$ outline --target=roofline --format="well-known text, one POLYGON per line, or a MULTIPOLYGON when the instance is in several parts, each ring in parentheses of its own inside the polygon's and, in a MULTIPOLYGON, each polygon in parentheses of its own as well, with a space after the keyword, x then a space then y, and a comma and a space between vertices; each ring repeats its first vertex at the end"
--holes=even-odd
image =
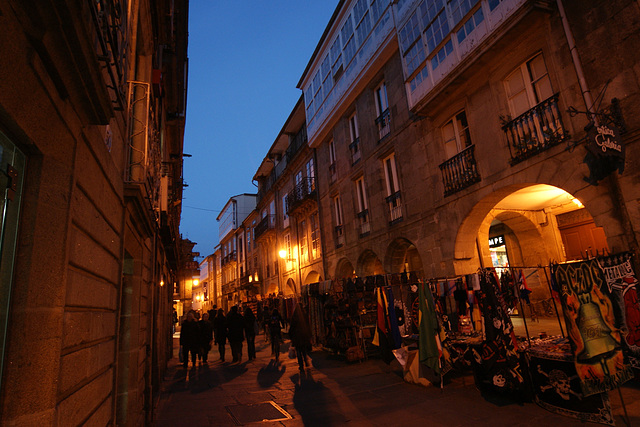
POLYGON ((313 53, 299 81, 295 87, 301 89, 301 84, 315 59, 328 34, 334 23, 346 0, 340 0, 333 13, 313 53))

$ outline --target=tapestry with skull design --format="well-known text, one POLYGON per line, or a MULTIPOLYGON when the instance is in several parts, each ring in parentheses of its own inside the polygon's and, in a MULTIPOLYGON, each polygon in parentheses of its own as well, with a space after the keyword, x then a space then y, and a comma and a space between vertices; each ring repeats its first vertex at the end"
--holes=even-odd
POLYGON ((560 291, 561 301, 577 374, 581 380, 582 394, 586 396, 604 392, 618 387, 625 382, 633 378, 633 371, 625 360, 622 350, 622 337, 616 325, 613 305, 607 293, 607 285, 604 274, 596 259, 554 265, 552 269, 553 277, 560 291))
POLYGON ((615 425, 607 392, 596 394, 586 397, 582 395, 580 381, 573 362, 570 348, 567 343, 566 348, 568 357, 563 360, 557 357, 548 358, 546 354, 539 356, 534 350, 526 353, 534 396, 534 401, 543 408, 553 413, 578 419, 584 422, 595 422, 610 425, 615 425))
POLYGON ((502 392, 511 393, 524 390, 524 381, 518 353, 518 347, 512 323, 508 313, 507 307, 500 291, 499 284, 495 269, 489 268, 482 271, 480 278, 481 291, 480 296, 480 303, 485 321, 485 339, 482 344, 480 354, 474 351, 475 375, 479 388, 502 392))
POLYGON ((638 298, 638 281, 631 262, 632 253, 627 252, 619 254, 597 258, 598 262, 604 273, 607 285, 606 293, 608 293, 614 306, 615 320, 615 327, 621 329, 624 349, 630 364, 635 370, 640 370, 640 306, 638 298))

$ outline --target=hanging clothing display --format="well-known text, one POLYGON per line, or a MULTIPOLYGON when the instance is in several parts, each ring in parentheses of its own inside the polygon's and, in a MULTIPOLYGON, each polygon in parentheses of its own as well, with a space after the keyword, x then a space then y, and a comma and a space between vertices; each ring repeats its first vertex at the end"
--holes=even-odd
POLYGON ((500 292, 497 276, 493 267, 482 271, 480 278, 481 292, 480 303, 485 321, 485 339, 482 344, 481 353, 476 356, 476 378, 480 382, 479 386, 498 392, 508 392, 521 391, 524 385, 524 381, 517 351, 518 347, 512 323, 500 292))
POLYGON ((577 373, 580 378, 583 395, 588 396, 616 388, 633 377, 632 369, 624 360, 622 349, 622 337, 616 326, 614 307, 607 293, 607 284, 604 274, 596 259, 586 261, 554 265, 551 272, 561 293, 561 302, 573 353, 577 373))

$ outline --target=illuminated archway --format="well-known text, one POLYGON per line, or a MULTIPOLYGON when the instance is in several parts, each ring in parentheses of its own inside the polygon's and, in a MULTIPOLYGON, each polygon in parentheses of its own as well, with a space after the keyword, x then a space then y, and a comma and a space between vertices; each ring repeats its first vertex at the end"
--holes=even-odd
POLYGON ((359 276, 362 277, 377 275, 381 275, 385 274, 385 272, 382 263, 378 257, 373 251, 369 250, 365 250, 359 257, 357 265, 358 265, 357 270, 359 276))
POLYGON ((423 271, 422 261, 417 249, 408 239, 402 238, 397 238, 389 244, 385 258, 385 269, 390 273, 415 272, 420 276, 422 276, 422 269, 423 271))
POLYGON ((310 271, 312 272, 309 272, 304 280, 303 284, 306 285, 313 283, 318 283, 316 282, 322 281, 322 279, 318 272, 314 271, 310 271))
POLYGON ((335 275, 335 279, 349 279, 355 277, 355 270, 353 266, 350 261, 346 258, 342 258, 338 263, 336 269, 335 275))

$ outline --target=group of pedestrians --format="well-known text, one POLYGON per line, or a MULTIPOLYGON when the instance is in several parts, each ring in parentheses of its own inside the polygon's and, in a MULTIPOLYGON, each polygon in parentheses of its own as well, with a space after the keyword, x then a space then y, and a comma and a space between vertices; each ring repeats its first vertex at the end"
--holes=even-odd
MULTIPOLYGON (((254 360, 256 356, 255 338, 259 331, 258 320, 252 309, 247 306, 242 314, 237 305, 233 305, 226 317, 222 309, 218 309, 212 321, 209 320, 209 313, 204 313, 200 322, 196 318, 196 313, 192 311, 188 312, 186 319, 182 324, 180 336, 180 342, 184 367, 188 368, 189 356, 191 357, 192 367, 196 367, 196 360, 200 359, 204 365, 208 363, 208 354, 211 349, 213 341, 218 347, 220 361, 225 362, 227 339, 231 349, 232 363, 238 363, 242 361, 243 343, 246 338, 248 360, 254 360)), ((306 313, 300 303, 296 304, 289 326, 289 337, 296 352, 300 371, 308 364, 308 353, 311 349, 311 334, 306 313)), ((283 341, 282 332, 284 321, 278 310, 274 308, 270 313, 264 315, 265 333, 271 342, 272 355, 279 363, 280 347, 283 341)))

